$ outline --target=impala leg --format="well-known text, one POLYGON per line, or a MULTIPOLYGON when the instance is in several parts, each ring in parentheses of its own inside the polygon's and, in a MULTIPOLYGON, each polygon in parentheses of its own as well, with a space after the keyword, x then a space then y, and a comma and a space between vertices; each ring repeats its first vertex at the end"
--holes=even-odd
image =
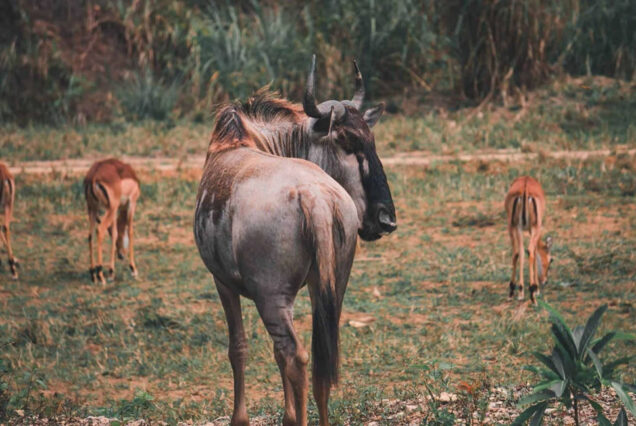
POLYGON ((8 261, 12 276, 13 279, 18 279, 18 275, 17 270, 18 263, 13 254, 10 239, 10 224, 9 219, 11 212, 7 209, 5 209, 4 219, 4 223, 2 227, 2 232, 0 233, 3 237, 3 241, 6 246, 8 254, 8 261))
POLYGON ((97 227, 97 264, 95 268, 96 279, 104 285, 107 284, 103 273, 103 255, 102 250, 103 240, 106 232, 112 225, 114 221, 116 213, 116 207, 111 206, 106 212, 104 216, 101 221, 97 227))
POLYGON ((509 285, 509 297, 512 298, 516 287, 516 282, 517 267, 519 259, 519 245, 518 241, 519 237, 517 229, 513 227, 509 227, 509 234, 513 251, 512 256, 512 272, 511 279, 509 285))
POLYGON ((136 202, 131 200, 127 215, 127 232, 129 243, 129 248, 128 246, 129 254, 129 265, 131 272, 132 276, 136 278, 138 276, 138 272, 134 258, 134 237, 133 239, 134 217, 136 202))
POLYGON ((93 241, 93 237, 95 233, 95 215, 89 211, 89 232, 88 239, 90 258, 90 269, 89 269, 91 277, 92 282, 96 282, 97 278, 95 266, 94 252, 93 241))
POLYGON ((108 273, 110 279, 114 280, 115 276, 115 264, 117 249, 116 250, 117 245, 118 229, 116 222, 113 220, 110 227, 111 244, 110 257, 110 261, 108 273))
POLYGON ((229 346, 228 355, 232 366, 234 381, 234 406, 231 424, 232 426, 245 425, 249 425, 249 421, 246 407, 245 390, 245 369, 248 351, 247 342, 243 325, 240 300, 239 295, 233 292, 226 287, 219 281, 215 279, 216 285, 225 313, 229 331, 229 346))
POLYGON ((128 223, 128 204, 124 204, 120 206, 117 217, 117 241, 116 245, 117 255, 118 258, 123 260, 125 257, 124 237, 127 235, 126 230, 128 223))
POLYGON ((536 304, 535 293, 538 295, 540 294, 539 290, 538 281, 538 273, 536 263, 536 251, 538 242, 540 237, 540 233, 534 227, 531 231, 529 246, 529 261, 530 291, 530 298, 532 303, 536 304))
POLYGON ((517 234, 517 248, 516 248, 518 256, 519 262, 519 289, 518 300, 524 300, 524 266, 525 254, 523 244, 523 234, 521 229, 517 228, 515 231, 517 234))
POLYGON ((270 299, 266 301, 257 301, 256 304, 262 319, 274 343, 274 352, 283 376, 283 384, 286 389, 286 411, 282 422, 286 425, 307 425, 307 406, 308 384, 307 366, 309 359, 309 355, 300 342, 293 326, 292 307, 293 300, 283 300, 279 302, 270 299), (295 410, 291 411, 287 406, 293 399, 295 410), (293 398, 288 397, 290 387, 293 394, 293 398))

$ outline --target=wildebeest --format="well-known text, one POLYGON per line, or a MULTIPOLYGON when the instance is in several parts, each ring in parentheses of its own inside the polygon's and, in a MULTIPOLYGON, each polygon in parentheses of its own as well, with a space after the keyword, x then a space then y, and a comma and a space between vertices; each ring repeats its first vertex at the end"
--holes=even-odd
POLYGON ((129 254, 129 267, 133 277, 137 277, 137 269, 134 258, 133 229, 133 221, 137 200, 140 194, 139 180, 131 166, 114 158, 95 162, 89 170, 84 180, 84 190, 87 206, 89 225, 90 276, 93 282, 99 281, 105 285, 105 278, 103 273, 102 244, 106 230, 111 234, 111 255, 108 274, 114 279, 115 257, 116 253, 122 260, 127 247, 129 254), (97 264, 95 264, 93 249, 93 235, 97 228, 97 264), (99 212, 102 207, 105 211, 103 217, 99 219, 99 212))
POLYGON ((532 302, 536 304, 535 293, 540 295, 540 287, 546 284, 548 277, 548 273, 552 260, 551 256, 552 238, 547 236, 545 242, 541 239, 542 225, 545 212, 545 197, 543 189, 537 180, 528 176, 523 176, 514 180, 505 199, 505 207, 508 218, 508 230, 513 250, 512 261, 512 275, 510 283, 509 297, 513 297, 516 286, 515 282, 517 266, 519 262, 519 300, 524 300, 524 264, 523 231, 528 230, 530 234, 528 248, 529 262, 530 298, 532 302))
POLYGON ((13 279, 17 279, 18 275, 17 268, 19 264, 16 258, 14 257, 11 245, 10 223, 13 217, 13 209, 15 197, 15 182, 12 175, 4 163, 0 163, 0 211, 3 215, 3 222, 0 231, 0 235, 7 249, 8 255, 8 263, 13 279))
POLYGON ((201 257, 213 276, 226 315, 229 331, 229 356, 234 376, 234 398, 233 425, 249 424, 245 396, 244 373, 247 356, 247 344, 242 320, 240 296, 252 299, 274 343, 274 351, 283 381, 285 404, 284 425, 306 424, 308 382, 306 368, 309 357, 293 326, 293 303, 298 292, 307 282, 312 305, 312 324, 313 392, 317 403, 321 425, 329 424, 327 404, 331 386, 337 382, 339 358, 339 321, 343 299, 354 256, 357 234, 364 240, 374 240, 396 229, 395 209, 382 165, 376 152, 374 136, 370 129, 385 110, 383 103, 363 113, 360 109, 364 96, 362 77, 356 65, 356 92, 352 101, 330 100, 317 105, 314 93, 315 56, 314 56, 302 106, 280 99, 266 90, 261 90, 245 102, 226 105, 218 110, 197 197, 194 227, 195 238, 201 257))

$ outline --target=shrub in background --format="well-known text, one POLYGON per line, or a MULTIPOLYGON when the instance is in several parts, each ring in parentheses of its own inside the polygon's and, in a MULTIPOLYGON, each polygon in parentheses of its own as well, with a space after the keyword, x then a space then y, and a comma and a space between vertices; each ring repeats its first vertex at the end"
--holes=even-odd
POLYGON ((402 94, 416 86, 431 90, 455 90, 469 99, 480 100, 531 89, 547 80, 561 66, 573 73, 601 73, 631 80, 636 68, 636 3, 632 0, 398 0, 387 2, 378 0, 242 1, 182 0, 100 0, 68 2, 49 0, 22 0, 0 4, 0 121, 57 122, 80 115, 90 119, 108 119, 112 96, 132 73, 145 78, 146 69, 151 72, 154 85, 169 87, 172 82, 180 82, 174 110, 199 116, 214 103, 247 96, 269 82, 285 96, 298 99, 302 92, 311 53, 318 53, 318 91, 328 97, 345 98, 351 95, 351 59, 357 58, 365 77, 369 98, 402 94))
POLYGON ((0 122, 14 121, 23 124, 30 120, 48 123, 59 123, 73 116, 76 102, 83 92, 80 80, 73 74, 72 69, 64 60, 58 47, 58 39, 45 26, 37 25, 13 2, 4 2, 0 9, 0 104, 0 122))

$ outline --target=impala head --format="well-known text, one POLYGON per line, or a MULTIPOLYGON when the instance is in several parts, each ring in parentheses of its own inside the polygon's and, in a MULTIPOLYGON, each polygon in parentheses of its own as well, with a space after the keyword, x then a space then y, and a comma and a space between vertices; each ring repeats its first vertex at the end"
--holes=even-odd
POLYGON ((355 202, 360 221, 359 234, 362 239, 369 241, 375 240, 386 234, 393 232, 397 226, 394 206, 384 170, 376 151, 374 136, 371 130, 384 111, 384 104, 380 104, 364 112, 360 111, 364 97, 364 87, 361 74, 354 60, 356 91, 352 100, 330 100, 317 104, 314 91, 315 58, 314 54, 303 101, 303 108, 308 118, 308 129, 312 146, 309 154, 310 160, 318 164, 345 188, 355 202))
POLYGON ((539 282, 542 286, 547 284, 548 278, 549 269, 553 260, 551 254, 551 250, 553 242, 551 237, 547 237, 544 242, 541 238, 538 243, 536 252, 537 256, 537 262, 538 270, 537 268, 539 282))

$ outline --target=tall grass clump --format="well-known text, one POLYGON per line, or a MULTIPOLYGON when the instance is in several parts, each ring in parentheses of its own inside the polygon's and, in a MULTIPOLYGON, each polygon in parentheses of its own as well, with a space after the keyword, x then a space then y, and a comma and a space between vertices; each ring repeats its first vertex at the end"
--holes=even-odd
POLYGON ((214 102, 230 99, 247 97, 256 89, 270 83, 287 95, 291 92, 297 92, 307 68, 307 63, 311 50, 307 36, 301 33, 298 24, 299 15, 283 8, 263 8, 253 1, 251 13, 244 13, 237 7, 231 5, 210 7, 204 10, 204 18, 200 20, 194 30, 193 49, 194 66, 193 71, 198 90, 197 96, 201 99, 207 98, 214 102))
POLYGON ((636 69, 636 1, 630 0, 580 0, 580 12, 569 33, 564 67, 570 72, 576 74, 601 74, 631 80, 635 77, 636 69))
POLYGON ((175 82, 169 85, 165 84, 162 80, 154 76, 152 72, 148 69, 143 72, 135 74, 121 89, 117 91, 117 96, 125 116, 128 120, 137 120, 150 118, 156 120, 163 120, 170 117, 177 99, 177 83, 175 82))
POLYGON ((448 86, 448 79, 444 71, 451 60, 446 54, 449 38, 435 30, 434 2, 423 2, 412 0, 403 0, 388 2, 376 0, 327 0, 309 2, 304 13, 305 24, 312 38, 315 48, 326 64, 326 75, 336 85, 330 90, 342 97, 350 94, 351 74, 351 59, 356 57, 364 74, 367 91, 370 95, 385 95, 405 90, 409 87, 420 86, 430 90, 432 86, 448 86))
POLYGON ((545 81, 551 75, 551 67, 566 28, 578 0, 528 0, 524 1, 506 0, 497 1, 481 0, 452 0, 445 3, 445 23, 448 31, 452 32, 454 44, 454 54, 459 62, 461 76, 458 83, 460 90, 468 97, 481 99, 489 97, 500 91, 505 95, 516 88, 531 89, 545 81))

